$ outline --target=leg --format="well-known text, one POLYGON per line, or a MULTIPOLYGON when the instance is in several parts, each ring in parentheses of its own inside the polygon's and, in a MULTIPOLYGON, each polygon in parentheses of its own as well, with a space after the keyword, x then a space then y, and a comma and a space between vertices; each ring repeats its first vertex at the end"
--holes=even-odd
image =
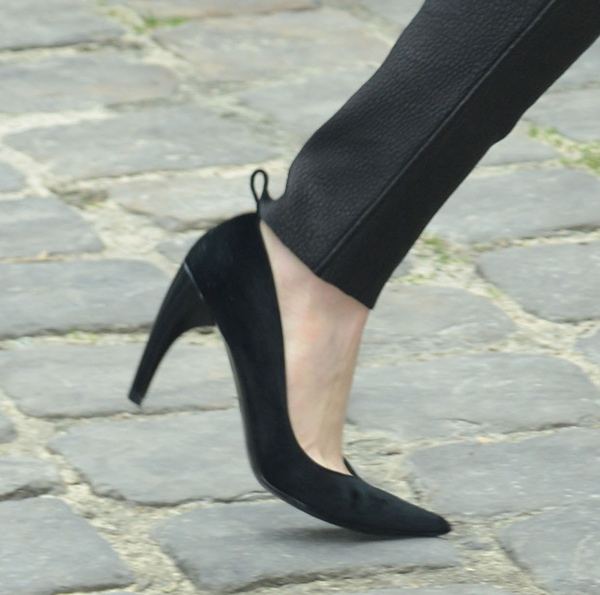
POLYGON ((292 166, 284 196, 276 202, 262 201, 260 215, 273 231, 263 225, 263 234, 273 269, 280 304, 286 348, 287 393, 291 420, 299 443, 314 460, 331 469, 345 471, 341 449, 343 422, 361 335, 368 313, 383 285, 433 215, 491 145, 507 134, 525 110, 586 48, 600 32, 600 6, 596 0, 428 0, 377 73, 347 104, 307 142, 292 166))
POLYGON ((489 148, 508 133, 523 113, 600 34, 600 5, 597 0, 428 0, 398 41, 381 67, 344 107, 310 139, 292 164, 284 197, 274 202, 263 201, 259 214, 285 245, 317 275, 372 308, 382 287, 431 218, 489 148))
POLYGON ((190 250, 162 305, 130 392, 130 399, 141 404, 160 359, 178 335, 195 326, 217 324, 228 346, 236 379, 250 457, 257 477, 267 489, 301 510, 340 526, 377 535, 441 535, 451 530, 445 519, 376 488, 345 468, 341 457, 341 431, 360 335, 368 313, 387 277, 440 205, 491 144, 506 134, 523 111, 596 37, 600 28, 600 6, 596 0, 428 0, 379 71, 307 144, 292 165, 285 196, 274 204, 262 198, 258 208, 263 222, 253 213, 237 217, 209 231, 190 250))

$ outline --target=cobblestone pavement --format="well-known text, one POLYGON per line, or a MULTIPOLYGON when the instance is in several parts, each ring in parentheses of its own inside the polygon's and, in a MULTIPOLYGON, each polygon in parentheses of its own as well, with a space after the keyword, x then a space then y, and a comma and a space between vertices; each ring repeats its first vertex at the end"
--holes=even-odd
POLYGON ((442 595, 596 595, 600 594, 600 68, 600 44, 596 44, 527 114, 507 139, 493 148, 434 221, 391 280, 369 322, 356 381, 347 432, 347 457, 374 483, 449 516, 456 530, 441 539, 380 540, 360 537, 315 521, 263 493, 247 466, 234 388, 219 335, 188 333, 167 358, 142 412, 127 404, 126 393, 148 329, 172 274, 190 242, 215 222, 253 208, 247 177, 256 166, 267 167, 281 190, 287 166, 305 139, 373 70, 420 5, 417 0, 4 0, 0 4, 0 569, 0 595, 100 594, 303 593, 442 595))

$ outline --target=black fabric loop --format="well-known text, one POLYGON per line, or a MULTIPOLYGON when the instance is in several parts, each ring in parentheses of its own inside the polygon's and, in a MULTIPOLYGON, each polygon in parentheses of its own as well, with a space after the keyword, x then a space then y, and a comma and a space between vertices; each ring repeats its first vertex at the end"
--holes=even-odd
POLYGON ((256 169, 251 176, 250 181, 250 186, 258 208, 261 200, 269 199, 268 188, 268 184, 269 180, 268 175, 265 170, 260 169, 256 169), (260 175, 263 179, 263 186, 262 191, 259 196, 256 187, 256 178, 260 175))

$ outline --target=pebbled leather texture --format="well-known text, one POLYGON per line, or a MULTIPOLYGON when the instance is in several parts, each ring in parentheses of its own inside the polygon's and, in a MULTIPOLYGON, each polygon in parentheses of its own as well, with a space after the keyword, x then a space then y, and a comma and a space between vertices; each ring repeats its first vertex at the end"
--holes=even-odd
POLYGON ((490 147, 508 133, 528 107, 587 49, 600 33, 600 0, 427 0, 373 77, 327 122, 307 142, 291 166, 284 195, 276 201, 261 201, 259 213, 278 236, 312 271, 371 308, 375 304, 382 287, 432 217, 490 147))

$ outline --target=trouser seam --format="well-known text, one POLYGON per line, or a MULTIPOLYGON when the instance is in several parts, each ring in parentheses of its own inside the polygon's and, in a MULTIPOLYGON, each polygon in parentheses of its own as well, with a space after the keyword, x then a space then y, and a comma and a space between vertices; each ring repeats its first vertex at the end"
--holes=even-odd
POLYGON ((371 217, 375 214, 390 191, 404 174, 412 165, 448 127, 457 115, 502 63, 509 54, 546 15, 556 4, 559 0, 551 0, 507 45, 487 71, 479 79, 476 83, 460 102, 429 137, 420 149, 408 160, 406 164, 390 182, 375 200, 359 215, 355 221, 323 258, 314 268, 315 275, 323 275, 331 261, 342 248, 349 242, 360 227, 371 217))

